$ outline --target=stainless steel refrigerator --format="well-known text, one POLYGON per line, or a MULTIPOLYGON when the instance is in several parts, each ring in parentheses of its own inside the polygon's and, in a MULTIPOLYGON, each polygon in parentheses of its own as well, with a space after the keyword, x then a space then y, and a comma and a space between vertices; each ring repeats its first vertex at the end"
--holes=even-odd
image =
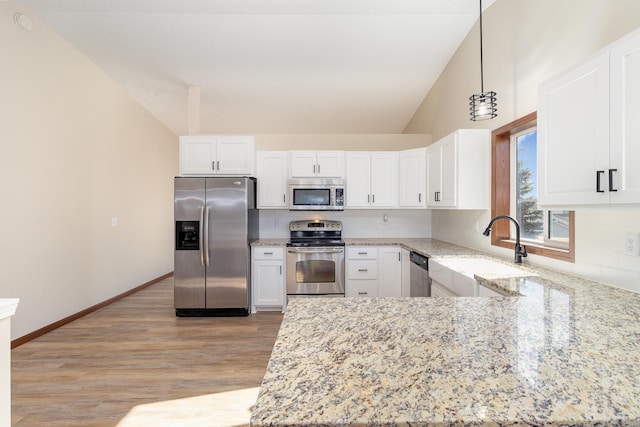
POLYGON ((248 315, 250 310, 250 241, 258 238, 258 211, 256 207, 256 178, 238 177, 175 177, 175 190, 174 213, 175 222, 174 301, 177 316, 207 316, 248 315))

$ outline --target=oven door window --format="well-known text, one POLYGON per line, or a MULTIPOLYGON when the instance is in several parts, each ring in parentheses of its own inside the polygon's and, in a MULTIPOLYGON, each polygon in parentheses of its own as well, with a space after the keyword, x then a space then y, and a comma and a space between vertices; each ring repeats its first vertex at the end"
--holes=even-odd
POLYGON ((319 260, 304 260, 296 262, 296 283, 332 283, 336 281, 336 262, 332 260, 319 260))
POLYGON ((308 189, 293 189, 293 206, 330 206, 330 189, 308 189))

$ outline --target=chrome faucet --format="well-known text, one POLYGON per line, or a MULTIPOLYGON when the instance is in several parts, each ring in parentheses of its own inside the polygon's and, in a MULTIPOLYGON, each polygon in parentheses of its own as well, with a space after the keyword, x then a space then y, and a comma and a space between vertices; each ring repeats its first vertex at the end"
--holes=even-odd
POLYGON ((519 223, 515 219, 510 216, 506 215, 501 215, 493 218, 483 233, 484 236, 489 236, 493 225, 497 220, 502 219, 506 219, 510 220, 515 224, 516 230, 516 237, 514 263, 522 264, 522 257, 527 257, 526 247, 520 244, 520 227, 519 223))

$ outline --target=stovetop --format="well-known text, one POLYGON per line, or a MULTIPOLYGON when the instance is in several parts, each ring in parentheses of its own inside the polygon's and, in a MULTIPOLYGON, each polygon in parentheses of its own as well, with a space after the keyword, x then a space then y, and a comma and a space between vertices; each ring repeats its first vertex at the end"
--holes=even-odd
POLYGON ((290 247, 318 247, 341 246, 345 245, 341 238, 342 224, 340 221, 323 220, 303 220, 299 221, 292 221, 289 226, 290 234, 290 240, 286 245, 290 247))

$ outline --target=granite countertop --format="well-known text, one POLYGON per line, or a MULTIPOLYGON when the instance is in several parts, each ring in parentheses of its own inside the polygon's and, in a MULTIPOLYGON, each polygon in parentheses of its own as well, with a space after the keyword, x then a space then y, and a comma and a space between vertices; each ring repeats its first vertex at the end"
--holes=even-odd
MULTIPOLYGON (((251 418, 252 426, 345 426, 396 425, 433 426, 474 424, 497 426, 519 424, 553 426, 640 425, 640 295, 549 270, 524 265, 531 274, 520 277, 492 277, 491 273, 476 274, 482 284, 511 292, 519 296, 483 298, 330 298, 294 299, 289 302, 251 418)), ((400 245, 435 258, 457 256, 484 257, 483 253, 429 239, 403 239, 400 245)))
MULTIPOLYGON (((407 249, 419 252, 426 256, 476 255, 481 256, 481 252, 429 238, 343 238, 346 246, 373 246, 396 245, 404 247, 407 249)), ((251 246, 286 246, 290 238, 261 238, 251 242, 251 246)))
POLYGON ((270 238, 268 239, 259 239, 254 241, 249 245, 254 246, 286 246, 286 245, 289 240, 288 238, 270 238))

